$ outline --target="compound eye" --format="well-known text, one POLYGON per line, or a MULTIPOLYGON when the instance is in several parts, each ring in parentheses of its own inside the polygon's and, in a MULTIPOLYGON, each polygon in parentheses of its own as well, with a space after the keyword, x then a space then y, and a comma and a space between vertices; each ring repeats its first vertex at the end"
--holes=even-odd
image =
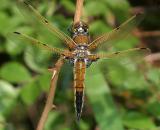
POLYGON ((77 31, 76 27, 75 29, 74 27, 73 32, 76 33, 77 31))
POLYGON ((84 32, 88 33, 88 28, 86 28, 85 27, 84 32))

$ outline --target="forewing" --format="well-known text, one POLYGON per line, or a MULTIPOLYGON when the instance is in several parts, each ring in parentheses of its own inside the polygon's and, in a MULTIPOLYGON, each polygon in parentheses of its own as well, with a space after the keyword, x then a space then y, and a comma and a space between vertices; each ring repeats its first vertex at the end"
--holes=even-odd
POLYGON ((124 38, 129 34, 130 34, 134 27, 138 25, 143 19, 144 18, 144 14, 139 14, 135 15, 130 18, 118 27, 111 31, 112 32, 106 33, 100 36, 92 42, 91 43, 89 46, 89 47, 91 50, 94 49, 98 48, 102 49, 106 48, 105 49, 113 46, 113 48, 115 44, 119 43, 120 40, 124 38))
MULTIPOLYGON (((35 9, 33 7, 29 2, 23 1, 18 1, 17 4, 17 6, 19 10, 24 16, 26 20, 27 21, 32 23, 33 27, 34 28, 39 30, 40 32, 45 30, 46 32, 46 30, 50 32, 50 33, 55 35, 65 43, 69 48, 73 48, 75 45, 74 41, 67 35, 54 26, 35 9), (46 28, 47 29, 43 29, 45 28, 46 28), (44 26, 44 28, 42 27, 44 26)), ((43 33, 45 37, 45 33, 42 32, 42 35, 43 33)))
POLYGON ((12 33, 8 35, 10 39, 13 39, 11 40, 15 39, 19 40, 17 39, 21 40, 22 43, 25 42, 28 44, 33 44, 31 45, 36 46, 40 48, 48 51, 52 53, 56 53, 60 55, 64 54, 64 51, 58 48, 52 47, 51 47, 45 43, 43 43, 40 41, 34 38, 22 33, 18 32, 12 32, 12 33))
MULTIPOLYGON (((43 43, 40 41, 34 38, 22 33, 18 32, 7 33, 8 42, 7 45, 8 47, 6 48, 13 48, 11 49, 17 51, 19 51, 11 55, 18 55, 23 56, 23 59, 29 67, 31 69, 38 72, 43 72, 41 71, 47 70, 48 67, 52 65, 53 65, 54 59, 56 56, 56 54, 61 55, 68 50, 64 50, 57 48, 55 48, 51 47, 45 43, 43 43)), ((9 53, 13 53, 13 51, 12 52, 9 53)))

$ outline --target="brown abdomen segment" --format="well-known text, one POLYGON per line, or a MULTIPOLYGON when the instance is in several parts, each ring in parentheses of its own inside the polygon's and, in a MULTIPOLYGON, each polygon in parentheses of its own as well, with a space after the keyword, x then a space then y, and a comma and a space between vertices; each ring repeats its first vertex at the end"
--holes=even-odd
POLYGON ((75 98, 75 107, 77 116, 77 120, 79 120, 80 119, 83 106, 84 98, 83 100, 84 92, 84 85, 85 73, 86 67, 85 62, 81 61, 76 61, 74 65, 74 82, 75 98))

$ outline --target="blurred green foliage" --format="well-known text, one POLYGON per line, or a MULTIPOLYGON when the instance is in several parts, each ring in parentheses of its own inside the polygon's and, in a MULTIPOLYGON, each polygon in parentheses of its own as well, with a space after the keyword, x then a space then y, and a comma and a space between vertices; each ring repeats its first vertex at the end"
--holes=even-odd
MULTIPOLYGON (((103 70, 97 65, 92 65, 87 71, 85 84, 86 88, 86 93, 85 104, 82 116, 82 118, 78 124, 76 121, 74 107, 74 98, 72 89, 73 81, 72 67, 66 62, 61 71, 58 82, 55 99, 54 103, 57 105, 57 109, 51 112, 45 126, 45 130, 106 130, 158 130, 160 123, 160 104, 159 100, 160 78, 160 70, 150 65, 143 64, 140 67, 132 61, 130 65, 125 65, 118 61, 110 63, 106 60, 102 65, 107 66, 107 70, 103 70)), ((0 5, 0 79, 0 130, 29 130, 34 129, 39 119, 44 106, 50 82, 51 74, 47 71, 47 67, 52 66, 59 57, 42 50, 23 43, 19 41, 12 41, 11 42, 6 33, 19 30, 38 39, 54 46, 62 48, 64 47, 60 40, 48 33, 46 33, 46 30, 36 25, 32 26, 29 22, 29 18, 24 17, 19 13, 14 0, 1 0, 0 5)), ((83 19, 89 22, 91 37, 92 38, 102 33, 112 30, 112 26, 115 18, 118 25, 131 16, 129 12, 132 8, 127 0, 100 0, 102 1, 85 0, 85 3, 83 19)), ((67 29, 72 23, 75 7, 75 0, 57 0, 51 1, 37 0, 33 0, 32 3, 39 11, 43 15, 48 19, 56 26, 66 33, 68 33, 67 29)), ((140 40, 133 36, 128 39, 121 41, 117 48, 122 49, 135 47, 140 40)))

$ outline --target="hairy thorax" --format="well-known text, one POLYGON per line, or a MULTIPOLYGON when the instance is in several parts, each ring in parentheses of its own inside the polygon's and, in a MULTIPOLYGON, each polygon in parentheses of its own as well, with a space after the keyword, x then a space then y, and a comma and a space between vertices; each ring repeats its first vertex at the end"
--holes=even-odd
POLYGON ((79 45, 75 48, 76 49, 72 51, 72 52, 74 56, 75 57, 71 58, 68 59, 70 64, 75 65, 73 64, 77 61, 81 61, 85 62, 86 66, 89 67, 90 66, 92 62, 88 57, 90 55, 92 55, 88 49, 89 48, 85 45, 79 45))

